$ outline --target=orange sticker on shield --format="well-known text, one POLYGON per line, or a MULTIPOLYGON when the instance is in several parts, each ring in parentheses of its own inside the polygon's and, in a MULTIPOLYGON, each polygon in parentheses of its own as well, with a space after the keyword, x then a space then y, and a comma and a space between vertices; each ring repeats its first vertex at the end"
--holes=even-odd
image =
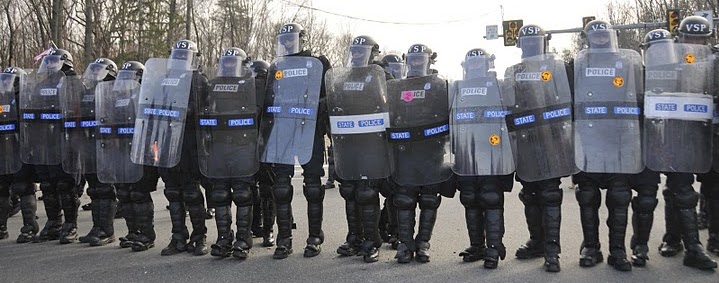
POLYGON ((276 71, 275 75, 275 79, 278 80, 282 79, 283 77, 283 72, 281 70, 277 70, 279 71, 276 71))
POLYGON ((547 82, 551 80, 552 79, 552 75, 550 71, 543 71, 541 74, 541 79, 545 82, 547 82))
POLYGON ((692 53, 687 53, 685 56, 685 62, 689 64, 693 64, 695 61, 695 55, 692 53))
POLYGON ((620 88, 624 85, 624 81, 623 77, 620 76, 616 76, 613 80, 613 85, 618 88, 620 88))
POLYGON ((489 143, 494 146, 500 144, 501 140, 499 136, 495 134, 492 134, 489 139, 489 143))

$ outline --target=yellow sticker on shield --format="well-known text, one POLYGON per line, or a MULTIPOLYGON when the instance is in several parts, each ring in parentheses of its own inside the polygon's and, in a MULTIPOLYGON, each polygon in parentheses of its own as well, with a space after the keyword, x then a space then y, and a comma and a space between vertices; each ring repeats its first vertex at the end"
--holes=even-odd
POLYGON ((278 80, 282 79, 283 77, 283 72, 281 70, 277 70, 279 71, 276 71, 275 75, 275 79, 278 80))
POLYGON ((618 88, 620 88, 624 85, 624 81, 623 77, 620 76, 616 76, 613 80, 613 85, 618 88))
POLYGON ((489 143, 494 146, 500 144, 501 140, 499 136, 495 134, 492 134, 489 139, 489 143))
POLYGON ((685 62, 689 64, 693 64, 695 61, 695 57, 693 53, 687 53, 685 56, 685 62))
POLYGON ((552 79, 552 75, 551 72, 547 71, 543 71, 541 74, 541 79, 545 82, 547 82, 551 80, 552 79))

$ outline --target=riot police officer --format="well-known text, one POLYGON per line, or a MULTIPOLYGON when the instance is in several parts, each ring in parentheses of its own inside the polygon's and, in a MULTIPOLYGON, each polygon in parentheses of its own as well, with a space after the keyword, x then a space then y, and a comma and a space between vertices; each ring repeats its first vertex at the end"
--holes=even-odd
MULTIPOLYGON (((87 182, 88 186, 87 191, 88 195, 91 199, 93 206, 92 212, 93 226, 87 235, 78 238, 81 243, 88 243, 92 246, 101 246, 115 241, 113 221, 116 213, 117 196, 113 185, 100 182, 96 173, 95 154, 95 128, 91 127, 79 133, 79 138, 83 140, 77 143, 78 150, 80 155, 78 158, 82 164, 79 173, 84 173, 83 177, 87 182)), ((112 60, 105 58, 98 58, 86 68, 83 78, 87 90, 76 99, 71 99, 69 107, 81 109, 77 118, 90 121, 95 121, 95 115, 83 117, 87 114, 95 113, 96 86, 99 82, 116 80, 118 67, 112 60), (93 97, 91 100, 84 97, 93 97)), ((78 132, 70 132, 67 137, 76 138, 78 132)))
POLYGON ((575 96, 574 100, 575 124, 575 162, 581 171, 571 177, 578 186, 575 192, 580 208, 581 223, 584 236, 580 253, 580 266, 591 267, 604 260, 599 239, 599 208, 601 204, 601 196, 600 189, 606 189, 606 205, 609 211, 607 223, 609 227, 609 246, 610 254, 607 259, 608 264, 621 271, 629 271, 633 268, 626 256, 625 238, 628 215, 628 209, 632 195, 630 184, 630 175, 642 172, 644 165, 641 161, 641 134, 639 124, 640 120, 637 96, 643 94, 641 56, 633 50, 619 49, 616 37, 616 32, 609 23, 603 20, 596 20, 588 22, 582 33, 588 48, 580 52, 574 60, 575 74, 575 96))
MULTIPOLYGON (((79 203, 79 194, 76 185, 82 182, 64 172, 61 165, 59 145, 61 141, 61 136, 57 129, 61 129, 62 116, 59 110, 60 100, 57 96, 63 96, 69 93, 79 91, 76 87, 79 83, 74 69, 72 55, 65 49, 54 49, 48 55, 44 57, 35 79, 33 89, 28 89, 27 95, 21 95, 21 110, 29 112, 35 110, 37 100, 31 101, 31 96, 37 95, 43 98, 43 112, 39 113, 40 119, 33 119, 21 120, 27 125, 22 145, 23 149, 23 159, 26 163, 33 164, 40 182, 40 188, 43 193, 43 200, 48 221, 38 235, 34 237, 33 242, 42 242, 59 239, 61 244, 73 243, 77 238, 77 222, 79 203), (53 126, 49 129, 42 123, 34 123, 43 119, 53 126)), ((36 116, 27 114, 29 119, 36 116)))
POLYGON ((270 67, 265 102, 269 105, 263 115, 262 133, 265 143, 261 161, 265 163, 271 163, 276 177, 272 191, 276 207, 278 230, 276 248, 273 257, 281 260, 292 253, 292 214, 291 205, 293 190, 291 182, 294 172, 295 156, 299 160, 303 170, 303 193, 308 203, 308 223, 309 233, 304 251, 304 257, 314 257, 320 253, 324 237, 322 229, 324 190, 321 183, 321 177, 325 174, 322 166, 324 153, 324 138, 327 120, 326 104, 319 102, 324 100, 325 95, 324 84, 324 74, 331 66, 326 57, 313 55, 307 45, 307 33, 301 25, 289 22, 281 27, 277 36, 278 57, 270 67), (293 95, 304 95, 304 106, 283 104, 282 97, 293 97, 293 95))
POLYGON ((514 167, 509 143, 504 119, 499 88, 495 73, 491 70, 494 64, 494 56, 479 47, 468 51, 462 63, 463 71, 463 79, 452 84, 452 112, 450 118, 452 125, 452 147, 455 158, 453 170, 458 176, 457 180, 461 203, 465 208, 466 223, 471 246, 459 254, 466 263, 483 259, 485 268, 496 269, 500 259, 505 259, 506 249, 502 241, 504 233, 504 191, 511 191, 513 185, 514 167), (491 117, 483 121, 477 121, 473 117, 481 117, 491 117), (476 112, 477 108, 485 109, 476 112))
POLYGON ((571 113, 566 107, 571 103, 571 68, 551 54, 547 54, 547 36, 542 28, 536 25, 524 25, 519 31, 517 45, 522 51, 522 62, 510 67, 505 73, 505 81, 506 85, 503 89, 503 103, 507 107, 512 107, 512 114, 505 116, 513 146, 517 178, 523 186, 518 196, 525 206, 524 210, 531 239, 516 251, 516 257, 522 259, 545 256, 545 270, 549 272, 560 272, 559 255, 561 253, 560 236, 562 192, 560 188, 560 177, 570 175, 576 172, 573 155, 571 113), (538 125, 537 120, 526 118, 526 111, 551 106, 546 116, 554 119, 544 127, 538 125), (543 83, 554 82, 553 87, 544 88, 543 83), (536 128, 541 129, 536 133, 529 133, 527 129, 536 128), (546 105, 550 101, 561 104, 546 105), (534 138, 527 138, 531 135, 539 135, 534 138), (547 95, 553 98, 544 100, 547 95), (564 108, 556 109, 562 104, 564 108))
POLYGON ((378 261, 379 249, 382 243, 378 225, 380 215, 379 192, 384 179, 390 175, 389 149, 383 127, 373 127, 369 124, 384 125, 388 107, 386 101, 386 80, 391 77, 379 64, 377 60, 380 52, 378 43, 368 35, 354 37, 350 45, 346 67, 332 69, 327 75, 328 103, 330 111, 330 123, 335 161, 333 174, 337 174, 337 179, 340 183, 340 194, 345 201, 345 210, 348 227, 347 241, 336 250, 341 256, 363 255, 363 260, 368 263, 378 261), (347 99, 351 97, 361 97, 361 100, 347 99), (348 85, 362 86, 354 88, 348 85), (347 123, 348 120, 357 122, 347 123))
MULTIPOLYGON (((711 165, 711 157, 688 160, 684 163, 677 159, 672 166, 659 166, 659 168, 676 170, 668 170, 656 169, 667 175, 666 186, 663 192, 665 200, 665 221, 667 230, 660 248, 660 254, 664 256, 674 256, 682 249, 681 244, 683 240, 686 251, 683 263, 687 266, 702 269, 712 269, 718 266, 705 252, 698 235, 698 222, 696 209, 699 196, 692 187, 694 180, 693 173, 704 173, 711 165)), ((705 18, 697 16, 691 16, 682 20, 679 27, 676 48, 676 59, 682 70, 679 82, 674 87, 682 87, 676 91, 705 94, 716 90, 713 85, 701 85, 701 82, 711 82, 710 76, 714 76, 714 60, 710 50, 707 46, 708 40, 712 33, 711 24, 705 18), (705 66, 712 66, 710 71, 705 66)), ((664 133, 671 133, 674 128, 684 131, 691 130, 697 134, 696 142, 682 149, 699 152, 708 152, 711 147, 711 130, 703 123, 679 120, 670 120, 664 133)), ((662 145, 660 140, 652 139, 651 135, 646 139, 656 142, 649 144, 645 150, 647 166, 651 168, 655 161, 663 158, 664 147, 656 148, 651 145, 662 145)), ((689 154, 671 152, 680 158, 689 154)), ((650 128, 645 128, 645 132, 649 134, 656 133, 650 128)), ((647 83, 648 90, 651 85, 647 83)))
POLYGON ((253 200, 253 191, 255 184, 254 175, 259 169, 259 164, 257 148, 258 124, 252 120, 258 116, 261 105, 257 105, 254 81, 251 70, 246 66, 249 60, 244 50, 234 47, 225 50, 219 61, 217 77, 210 81, 210 89, 207 97, 202 97, 198 107, 201 112, 198 138, 200 153, 200 170, 209 180, 210 186, 208 196, 210 207, 215 208, 218 233, 217 242, 212 245, 211 255, 221 257, 233 256, 240 259, 246 259, 252 246, 253 200), (233 201, 237 207, 237 234, 233 236, 230 226, 232 222, 231 205, 233 201), (234 127, 220 128, 241 117, 249 117, 243 127, 234 127), (217 123, 205 123, 201 121, 217 121, 217 123), (232 89, 224 89, 231 85, 232 89), (225 169, 226 166, 235 168, 225 169))
POLYGON ((13 213, 14 208, 11 201, 19 196, 19 204, 23 219, 23 225, 17 239, 17 243, 25 243, 31 241, 40 228, 35 218, 36 208, 36 202, 33 166, 26 164, 22 164, 19 153, 20 140, 18 129, 10 125, 16 125, 18 121, 20 86, 20 77, 27 75, 24 70, 14 67, 7 67, 0 75, 0 105, 9 105, 10 109, 4 110, 0 119, 3 124, 2 134, 8 138, 3 141, 1 146, 6 153, 0 166, 0 171, 4 172, 0 176, 0 239, 8 238, 7 225, 7 220, 13 213))
MULTIPOLYGON (((260 163, 260 169, 255 176, 256 186, 253 191, 254 205, 254 215, 253 222, 257 222, 253 227, 253 235, 258 235, 263 238, 262 247, 270 247, 274 245, 275 241, 273 232, 273 228, 275 224, 275 206, 272 197, 272 189, 275 177, 271 165, 266 163, 260 163)), ((261 106, 265 106, 265 88, 267 80, 268 70, 270 66, 268 62, 261 60, 256 60, 251 62, 250 67, 254 73, 257 104, 261 106)))
POLYGON ((154 204, 150 193, 156 190, 159 176, 155 167, 133 164, 129 158, 132 136, 129 130, 132 126, 127 124, 128 119, 136 118, 135 108, 139 100, 138 94, 145 66, 137 61, 125 61, 117 73, 117 81, 103 85, 103 96, 97 98, 97 115, 102 118, 98 119, 100 128, 107 127, 116 131, 100 131, 98 141, 101 150, 98 150, 98 180, 107 183, 113 183, 116 189, 118 214, 125 219, 128 231, 127 235, 119 238, 120 248, 130 248, 134 251, 144 251, 154 247, 156 236, 154 228, 154 204))
POLYGON ((449 114, 447 81, 432 72, 431 65, 435 62, 437 54, 424 44, 415 44, 410 46, 406 58, 408 70, 407 79, 389 81, 387 86, 390 109, 390 122, 388 134, 394 165, 394 171, 388 181, 395 192, 394 203, 397 209, 399 243, 395 257, 399 263, 408 263, 414 259, 421 263, 430 262, 430 241, 442 195, 452 197, 455 192, 454 184, 450 181, 453 175, 445 155, 448 153, 449 129, 449 114), (414 232, 416 208, 418 204, 420 208, 419 227, 416 237, 414 232))

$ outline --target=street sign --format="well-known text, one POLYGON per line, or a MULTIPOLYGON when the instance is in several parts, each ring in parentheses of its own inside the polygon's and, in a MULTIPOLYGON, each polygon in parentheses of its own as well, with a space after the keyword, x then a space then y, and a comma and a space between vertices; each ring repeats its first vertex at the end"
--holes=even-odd
POLYGON ((489 40, 494 40, 498 39, 498 26, 496 25, 490 25, 486 26, 486 39, 489 40))

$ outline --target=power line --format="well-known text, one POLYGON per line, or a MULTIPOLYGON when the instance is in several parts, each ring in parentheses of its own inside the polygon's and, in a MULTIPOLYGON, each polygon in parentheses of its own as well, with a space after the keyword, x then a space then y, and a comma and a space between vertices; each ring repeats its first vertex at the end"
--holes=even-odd
POLYGON ((280 0, 285 4, 314 11, 345 18, 362 21, 385 24, 404 25, 439 25, 455 23, 463 22, 478 19, 479 17, 491 14, 491 12, 486 12, 472 16, 472 17, 462 19, 446 21, 442 22, 409 22, 389 21, 370 19, 353 16, 325 10, 311 6, 296 3, 284 0, 280 0))

